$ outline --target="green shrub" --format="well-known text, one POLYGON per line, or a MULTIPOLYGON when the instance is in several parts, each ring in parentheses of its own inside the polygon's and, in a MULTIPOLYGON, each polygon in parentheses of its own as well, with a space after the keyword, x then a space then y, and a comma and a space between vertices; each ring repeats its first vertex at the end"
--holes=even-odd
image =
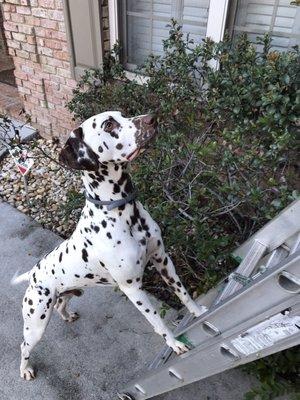
MULTIPOLYGON (((150 152, 140 159, 138 165, 133 165, 134 180, 138 186, 140 200, 146 204, 162 228, 166 245, 174 260, 178 271, 191 291, 199 294, 213 286, 235 266, 231 256, 231 251, 296 198, 296 129, 299 124, 299 106, 300 102, 299 83, 300 68, 298 49, 284 53, 271 52, 271 43, 268 35, 258 40, 263 46, 263 52, 259 55, 246 36, 242 36, 232 43, 228 38, 218 44, 206 40, 197 45, 182 33, 181 27, 172 21, 169 38, 164 41, 164 53, 161 57, 150 56, 138 71, 149 78, 143 85, 127 79, 122 66, 118 61, 118 46, 106 58, 102 70, 88 70, 75 90, 73 99, 68 106, 76 118, 83 119, 106 110, 119 110, 130 116, 154 111, 159 116, 160 132, 150 152), (220 67, 217 71, 211 67, 212 61, 219 63, 220 67)), ((145 278, 145 287, 173 305, 176 300, 162 284, 155 272, 149 271, 145 278)))

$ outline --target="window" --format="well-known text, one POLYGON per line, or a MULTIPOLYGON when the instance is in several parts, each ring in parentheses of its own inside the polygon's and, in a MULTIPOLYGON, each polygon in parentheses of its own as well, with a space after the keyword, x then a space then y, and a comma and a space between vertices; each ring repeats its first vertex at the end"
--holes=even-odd
POLYGON ((277 50, 285 50, 300 43, 300 6, 291 5, 291 0, 124 0, 120 2, 116 0, 109 0, 110 32, 111 46, 118 39, 122 41, 124 63, 128 71, 143 63, 148 54, 161 55, 163 48, 163 41, 168 35, 167 25, 172 17, 178 21, 183 27, 184 32, 189 34, 198 44, 206 35, 216 41, 222 40, 226 26, 233 36, 245 32, 253 42, 260 36, 267 32, 271 34, 273 41, 273 48, 277 50))
POLYGON ((236 8, 236 12, 233 30, 234 35, 246 32, 250 40, 255 41, 257 36, 262 35, 269 31, 273 40, 272 45, 273 49, 281 51, 286 50, 300 43, 300 7, 294 6, 290 4, 291 0, 238 0, 236 8))
POLYGON ((124 52, 124 62, 128 69, 132 69, 136 66, 142 64, 146 57, 150 54, 161 55, 163 50, 163 39, 167 39, 169 27, 166 27, 172 17, 178 21, 183 27, 184 32, 190 34, 190 37, 199 43, 206 33, 210 0, 129 0, 122 2, 122 6, 119 10, 122 41, 124 52))

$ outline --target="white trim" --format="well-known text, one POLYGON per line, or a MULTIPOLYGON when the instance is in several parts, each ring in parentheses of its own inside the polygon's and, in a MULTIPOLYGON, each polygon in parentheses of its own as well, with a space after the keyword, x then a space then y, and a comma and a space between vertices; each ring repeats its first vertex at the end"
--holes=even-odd
POLYGON ((210 0, 209 12, 208 17, 206 35, 206 37, 210 37, 213 41, 218 42, 222 40, 224 35, 227 15, 229 0, 210 0))
MULTIPOLYGON (((210 0, 209 12, 208 17, 207 25, 206 36, 210 38, 215 42, 220 42, 224 36, 227 14, 229 4, 229 0, 210 0)), ((212 68, 217 69, 219 68, 219 64, 217 60, 209 60, 209 64, 212 68)))
POLYGON ((118 20, 118 1, 116 0, 110 0, 108 1, 109 19, 110 43, 111 50, 116 43, 119 37, 118 20))

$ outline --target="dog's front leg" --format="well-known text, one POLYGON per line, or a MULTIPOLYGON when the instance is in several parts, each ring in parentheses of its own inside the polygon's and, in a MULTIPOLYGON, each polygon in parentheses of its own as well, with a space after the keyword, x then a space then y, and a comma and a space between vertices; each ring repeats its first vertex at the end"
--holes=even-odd
POLYGON ((188 292, 182 283, 179 277, 176 272, 174 265, 171 259, 165 251, 161 241, 161 244, 154 256, 151 259, 155 267, 161 275, 164 281, 166 282, 168 286, 172 288, 174 292, 185 306, 187 307, 189 311, 197 317, 204 313, 208 309, 204 306, 198 305, 190 296, 188 292))
POLYGON ((145 291, 142 290, 138 284, 131 283, 131 285, 119 284, 120 289, 125 293, 130 300, 141 312, 146 318, 153 327, 156 333, 160 335, 165 338, 167 345, 173 349, 177 354, 181 354, 189 350, 184 344, 176 340, 172 332, 165 324, 151 303, 145 291))

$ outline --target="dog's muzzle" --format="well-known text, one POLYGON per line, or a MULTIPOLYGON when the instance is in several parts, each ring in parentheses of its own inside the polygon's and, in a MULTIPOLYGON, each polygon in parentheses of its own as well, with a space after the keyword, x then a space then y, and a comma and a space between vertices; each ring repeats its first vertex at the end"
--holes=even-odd
POLYGON ((137 128, 136 141, 137 146, 139 149, 143 149, 148 146, 147 145, 150 140, 154 138, 157 133, 157 128, 158 126, 156 117, 150 114, 148 115, 133 119, 133 122, 137 128))

